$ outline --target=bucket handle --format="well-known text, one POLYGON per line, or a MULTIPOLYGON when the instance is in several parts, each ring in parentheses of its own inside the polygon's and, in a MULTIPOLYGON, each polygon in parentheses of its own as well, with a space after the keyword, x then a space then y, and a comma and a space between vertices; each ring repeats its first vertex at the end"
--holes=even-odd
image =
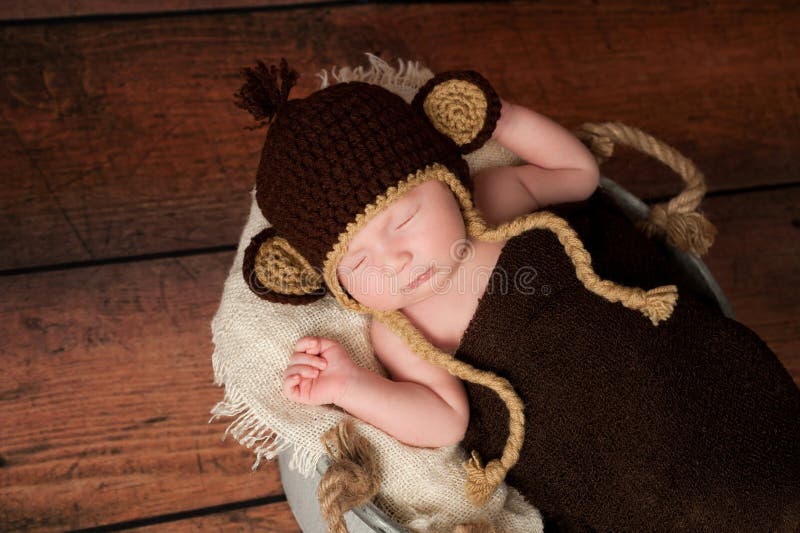
POLYGON ((682 178, 686 185, 682 191, 667 202, 655 204, 650 210, 648 218, 635 223, 649 238, 654 235, 665 236, 669 244, 696 256, 705 255, 713 243, 718 229, 697 209, 706 191, 705 178, 692 161, 667 144, 636 128, 617 122, 584 123, 575 133, 589 148, 600 165, 613 154, 614 145, 619 144, 633 148, 656 159, 670 168, 682 178))

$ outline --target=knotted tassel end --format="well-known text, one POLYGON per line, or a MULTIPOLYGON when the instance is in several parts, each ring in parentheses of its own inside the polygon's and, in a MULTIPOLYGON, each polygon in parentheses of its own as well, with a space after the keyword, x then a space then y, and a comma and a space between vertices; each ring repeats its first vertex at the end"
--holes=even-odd
POLYGON ((648 291, 644 295, 644 303, 639 309, 642 314, 651 320, 652 324, 656 327, 660 322, 669 318, 673 311, 678 298, 677 287, 674 285, 664 285, 666 286, 657 287, 648 291))
POLYGON ((683 213, 679 212, 671 212, 662 205, 657 205, 652 208, 648 218, 639 221, 635 224, 649 237, 666 235, 666 240, 670 245, 698 256, 705 255, 713 244, 718 230, 702 213, 696 212, 683 213))
POLYGON ((481 506, 485 504, 505 477, 507 471, 500 461, 496 459, 491 461, 484 467, 479 455, 474 449, 471 453, 471 459, 464 463, 467 474, 466 494, 469 501, 477 506, 481 506))

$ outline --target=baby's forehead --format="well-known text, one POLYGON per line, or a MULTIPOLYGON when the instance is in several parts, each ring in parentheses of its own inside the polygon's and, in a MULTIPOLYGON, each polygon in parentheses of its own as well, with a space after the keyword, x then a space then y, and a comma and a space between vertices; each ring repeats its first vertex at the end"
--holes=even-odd
POLYGON ((413 202, 415 195, 413 195, 413 191, 409 191, 400 196, 395 198, 372 217, 363 228, 376 226, 382 223, 384 219, 390 218, 397 212, 404 210, 413 202))
POLYGON ((413 187, 400 195, 395 197, 378 212, 373 214, 371 218, 354 233, 347 251, 345 255, 349 255, 350 251, 353 250, 353 245, 362 241, 366 242, 379 236, 372 234, 377 232, 379 228, 383 226, 387 218, 393 218, 397 212, 402 212, 417 200, 419 192, 417 187, 413 187))
POLYGON ((419 191, 417 185, 401 194, 396 196, 378 212, 374 214, 362 229, 367 226, 374 225, 376 224, 385 218, 390 216, 395 212, 404 209, 410 204, 416 200, 419 195, 419 191))

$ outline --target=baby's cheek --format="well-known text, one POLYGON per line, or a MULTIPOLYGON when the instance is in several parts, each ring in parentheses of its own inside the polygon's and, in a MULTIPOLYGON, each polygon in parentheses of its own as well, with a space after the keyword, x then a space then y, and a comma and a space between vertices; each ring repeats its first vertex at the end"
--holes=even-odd
POLYGON ((337 271, 337 279, 341 288, 346 292, 349 294, 349 289, 350 285, 349 280, 348 280, 346 275, 341 271, 337 271))
POLYGON ((344 280, 342 276, 337 276, 341 288, 345 295, 352 299, 356 299, 353 296, 351 291, 348 285, 344 280))
POLYGON ((358 300, 357 296, 363 291, 363 285, 358 277, 358 273, 351 272, 344 269, 339 272, 337 277, 341 287, 346 294, 351 298, 358 300))

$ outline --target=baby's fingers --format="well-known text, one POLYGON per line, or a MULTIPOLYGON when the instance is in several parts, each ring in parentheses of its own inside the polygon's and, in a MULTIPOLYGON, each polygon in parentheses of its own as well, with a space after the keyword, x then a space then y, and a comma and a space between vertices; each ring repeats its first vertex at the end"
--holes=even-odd
POLYGON ((284 371, 284 379, 296 374, 302 377, 311 378, 315 378, 319 376, 320 370, 317 368, 308 365, 300 364, 294 364, 287 367, 284 371))
POLYGON ((304 352, 312 354, 319 354, 339 344, 334 340, 323 337, 315 336, 306 336, 299 339, 295 345, 294 350, 298 352, 304 352))
POLYGON ((299 390, 298 386, 302 378, 299 374, 294 374, 285 378, 283 383, 282 390, 283 394, 287 399, 294 400, 298 394, 299 390))
POLYGON ((303 364, 318 368, 321 370, 327 367, 327 361, 323 357, 302 352, 294 352, 290 358, 290 364, 303 364))
POLYGON ((283 396, 292 401, 307 404, 311 404, 313 403, 310 398, 310 392, 313 380, 314 379, 304 378, 298 374, 294 374, 285 380, 283 386, 283 396))
POLYGON ((313 380, 309 379, 302 379, 299 385, 299 393, 300 397, 307 400, 310 399, 310 391, 312 384, 313 380))
POLYGON ((310 390, 313 379, 305 378, 298 374, 292 374, 285 379, 283 385, 282 390, 284 397, 290 400, 303 403, 309 403, 310 397, 310 390))
POLYGON ((306 336, 299 339, 296 343, 294 348, 295 352, 305 352, 318 354, 320 350, 320 338, 315 336, 306 336))

